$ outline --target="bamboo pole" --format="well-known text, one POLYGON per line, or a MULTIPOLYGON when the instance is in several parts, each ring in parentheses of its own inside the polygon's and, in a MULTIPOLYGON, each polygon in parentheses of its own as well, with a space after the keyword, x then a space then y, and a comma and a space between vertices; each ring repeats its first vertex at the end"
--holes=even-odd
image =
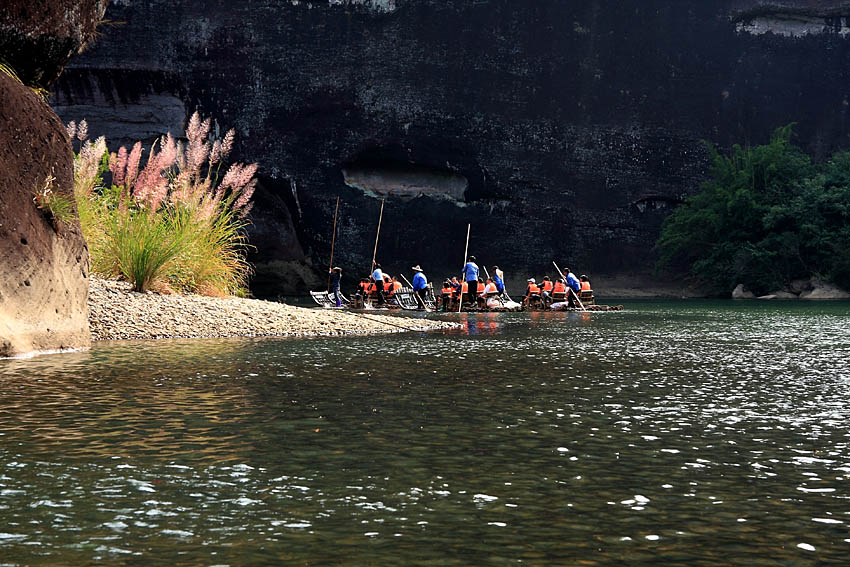
POLYGON ((376 236, 370 272, 370 278, 372 273, 373 273, 375 268, 375 264, 376 254, 379 238, 380 233, 385 199, 382 199, 376 236))
POLYGON ((567 281, 566 277, 555 262, 553 260, 553 264, 560 275, 562 279, 564 279, 568 292, 572 294, 575 298, 579 305, 582 311, 586 311, 586 309, 578 296, 574 291, 569 285, 567 281))
MULTIPOLYGON (((468 224, 468 230, 467 232, 464 258, 463 260, 466 264, 468 256, 468 248, 471 229, 471 224, 472 223, 468 224)), ((458 312, 461 312, 463 303, 463 293, 461 287, 461 292, 459 295, 459 301, 458 312)), ((472 293, 472 291, 468 289, 468 293, 472 293)))
POLYGON ((330 272, 332 271, 333 263, 334 252, 336 231, 338 214, 339 205, 340 197, 338 196, 336 201, 336 205, 334 218, 332 238, 332 243, 328 273, 329 271, 328 280, 328 293, 330 293, 330 289, 331 277, 330 272))

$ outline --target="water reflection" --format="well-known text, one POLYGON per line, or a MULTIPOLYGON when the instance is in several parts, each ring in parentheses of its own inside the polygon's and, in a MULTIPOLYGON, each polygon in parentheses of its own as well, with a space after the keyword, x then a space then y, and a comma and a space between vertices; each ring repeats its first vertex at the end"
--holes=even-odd
POLYGON ((462 332, 348 339, 175 341, 99 344, 91 352, 0 363, 0 559, 10 565, 143 564, 440 564, 625 565, 666 563, 688 565, 843 565, 850 547, 848 528, 850 345, 847 304, 767 306, 759 304, 645 302, 622 313, 442 314, 466 324, 462 332))

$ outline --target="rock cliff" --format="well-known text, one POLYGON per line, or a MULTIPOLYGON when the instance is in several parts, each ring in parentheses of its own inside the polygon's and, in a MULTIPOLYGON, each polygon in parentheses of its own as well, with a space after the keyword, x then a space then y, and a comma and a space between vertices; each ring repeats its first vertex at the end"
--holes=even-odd
POLYGON ((46 104, 34 92, 0 72, 0 139, 6 148, 0 155, 0 257, 4 258, 0 266, 0 357, 26 354, 32 352, 86 347, 90 343, 87 305, 88 287, 88 252, 77 222, 65 222, 51 217, 49 211, 37 208, 33 198, 41 192, 70 195, 73 178, 71 147, 63 125, 46 104))
POLYGON ((850 76, 849 4, 830 0, 534 0, 310 0, 237 2, 150 0, 113 3, 106 17, 121 23, 67 69, 53 90, 53 104, 64 120, 87 118, 93 132, 120 143, 182 130, 182 121, 196 108, 239 131, 238 159, 260 162, 261 185, 251 238, 257 248, 255 292, 262 295, 300 291, 320 280, 327 261, 335 197, 343 197, 336 262, 352 275, 368 270, 381 196, 387 198, 378 258, 392 272, 420 263, 433 278, 460 269, 467 223, 472 223, 471 249, 485 265, 499 264, 514 278, 551 272, 551 260, 589 274, 647 279, 660 223, 674 205, 700 185, 708 158, 701 139, 716 143, 763 142, 775 127, 797 121, 800 143, 820 157, 847 141, 850 76))
POLYGON ((31 88, 46 88, 57 77, 69 58, 84 47, 93 34, 106 9, 106 0, 5 0, 0 15, 0 114, 0 227, 0 357, 89 346, 90 341, 87 300, 89 259, 86 245, 72 211, 66 218, 59 218, 47 204, 48 198, 63 199, 72 209, 73 159, 70 142, 63 125, 53 111, 31 88))

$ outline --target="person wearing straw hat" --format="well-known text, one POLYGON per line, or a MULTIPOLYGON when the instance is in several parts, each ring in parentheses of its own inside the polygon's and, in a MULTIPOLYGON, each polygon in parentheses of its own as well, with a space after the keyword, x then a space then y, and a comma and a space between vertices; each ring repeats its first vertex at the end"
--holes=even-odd
POLYGON ((425 309, 425 295, 427 288, 427 279, 423 272, 422 268, 417 264, 417 265, 411 268, 416 272, 413 278, 412 285, 414 293, 420 298, 420 309, 425 309))

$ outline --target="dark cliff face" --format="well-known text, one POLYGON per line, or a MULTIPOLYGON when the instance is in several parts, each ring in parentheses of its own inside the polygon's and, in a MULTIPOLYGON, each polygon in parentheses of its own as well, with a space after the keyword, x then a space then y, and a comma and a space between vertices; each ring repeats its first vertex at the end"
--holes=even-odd
POLYGON ((68 60, 90 41, 106 10, 108 0, 4 0, 0 14, 0 61, 12 67, 23 83, 32 86, 46 87, 56 79, 68 60))
POLYGON ((552 259, 589 274, 645 275, 654 260, 652 248, 663 217, 704 178, 707 156, 701 138, 725 146, 737 142, 763 142, 774 127, 797 121, 800 143, 821 157, 847 141, 850 98, 850 45, 846 1, 685 0, 491 1, 443 0, 312 0, 236 2, 155 0, 111 5, 106 17, 122 22, 68 68, 54 89, 54 106, 65 120, 88 118, 91 132, 106 134, 113 142, 183 130, 181 120, 196 108, 240 132, 239 159, 260 162, 262 187, 252 231, 258 274, 255 291, 260 294, 292 292, 321 280, 330 249, 330 232, 336 195, 342 198, 335 262, 354 275, 369 269, 381 196, 387 196, 378 259, 393 272, 420 263, 434 279, 461 267, 467 223, 472 223, 471 251, 487 266, 497 263, 512 276, 550 272, 552 259), (319 275, 294 279, 293 270, 319 275))

